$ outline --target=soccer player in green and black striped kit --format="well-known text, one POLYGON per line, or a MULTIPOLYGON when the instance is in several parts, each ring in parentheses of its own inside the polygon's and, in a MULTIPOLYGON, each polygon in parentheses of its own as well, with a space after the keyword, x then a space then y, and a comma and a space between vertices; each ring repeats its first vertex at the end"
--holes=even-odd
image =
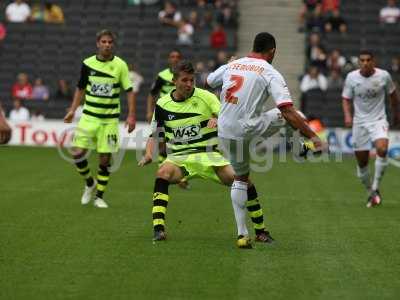
POLYGON ((75 113, 85 94, 85 102, 82 116, 75 132, 73 142, 75 163, 78 171, 86 182, 85 188, 81 200, 82 205, 88 204, 96 188, 96 197, 94 201, 95 206, 101 208, 109 207, 103 198, 110 175, 109 169, 112 153, 118 152, 119 142, 120 94, 123 90, 127 93, 128 105, 128 116, 126 122, 129 133, 133 131, 136 125, 135 112, 135 96, 132 90, 132 84, 128 75, 128 67, 124 60, 113 54, 115 36, 110 30, 102 30, 96 35, 97 54, 87 58, 83 61, 80 79, 75 92, 72 104, 64 119, 66 123, 72 122, 75 113), (86 157, 87 150, 97 150, 99 157, 99 167, 96 180, 91 175, 86 157))
POLYGON ((165 69, 159 72, 156 79, 152 85, 150 93, 147 99, 147 109, 146 118, 148 122, 151 122, 155 106, 156 100, 170 93, 175 87, 175 85, 173 81, 173 77, 172 70, 175 66, 182 58, 181 52, 175 49, 169 52, 168 59, 168 67, 165 69))
MULTIPOLYGON (((152 162, 153 149, 156 141, 162 140, 161 144, 166 144, 168 156, 159 168, 156 175, 153 198, 153 217, 154 241, 166 240, 165 225, 165 218, 169 197, 168 189, 170 184, 177 184, 184 178, 199 178, 208 179, 228 186, 232 184, 234 176, 233 170, 229 162, 218 151, 217 119, 220 108, 220 103, 217 97, 212 93, 194 86, 194 68, 190 62, 180 61, 173 71, 176 88, 168 94, 157 101, 153 118, 153 134, 150 138, 150 143, 153 147, 147 147, 145 156, 139 163, 140 167, 152 162)), ((257 193, 252 185, 249 185, 247 207, 256 232, 256 241, 269 243, 273 240, 265 228, 262 209, 258 199, 257 193)), ((237 245, 241 248, 252 248, 250 244, 237 245)))

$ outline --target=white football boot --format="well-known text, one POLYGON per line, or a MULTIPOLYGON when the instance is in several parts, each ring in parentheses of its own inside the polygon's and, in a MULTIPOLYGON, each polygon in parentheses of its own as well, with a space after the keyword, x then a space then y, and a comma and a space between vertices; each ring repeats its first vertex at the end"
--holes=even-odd
POLYGON ((97 197, 96 198, 94 201, 94 206, 98 208, 108 208, 108 204, 102 199, 97 197))
POLYGON ((91 201, 93 192, 95 190, 97 183, 97 182, 95 179, 93 185, 89 187, 86 184, 84 190, 84 191, 81 198, 81 204, 84 205, 88 204, 91 201))

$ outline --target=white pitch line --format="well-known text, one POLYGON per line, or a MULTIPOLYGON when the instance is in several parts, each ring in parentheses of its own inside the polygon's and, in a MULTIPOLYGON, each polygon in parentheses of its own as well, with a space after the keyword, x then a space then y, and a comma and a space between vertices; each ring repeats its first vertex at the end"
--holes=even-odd
POLYGON ((388 160, 390 164, 391 164, 396 167, 400 168, 400 161, 394 160, 396 159, 389 158, 388 160))

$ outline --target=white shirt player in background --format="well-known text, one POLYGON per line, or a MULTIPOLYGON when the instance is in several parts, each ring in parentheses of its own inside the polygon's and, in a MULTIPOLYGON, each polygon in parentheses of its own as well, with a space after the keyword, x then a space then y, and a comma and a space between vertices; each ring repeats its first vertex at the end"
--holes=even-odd
POLYGON ((255 192, 255 186, 249 181, 250 165, 250 151, 249 147, 252 139, 262 136, 266 133, 272 121, 262 108, 270 95, 271 96, 282 115, 291 126, 299 129, 304 136, 312 140, 316 149, 323 149, 327 147, 307 125, 303 117, 298 114, 294 108, 288 88, 282 76, 271 64, 275 55, 276 47, 275 38, 267 32, 263 32, 256 35, 253 46, 253 51, 246 57, 234 60, 222 66, 208 76, 207 84, 213 88, 222 85, 221 100, 221 109, 218 120, 218 135, 220 139, 220 147, 228 156, 235 172, 235 180, 231 188, 231 196, 238 232, 238 246, 245 248, 251 244, 246 226, 246 212, 245 205, 248 195, 248 190, 255 192))
POLYGON ((397 108, 398 99, 395 87, 390 75, 387 71, 375 67, 374 55, 369 51, 360 51, 359 60, 360 69, 350 72, 346 78, 342 94, 342 101, 345 126, 352 127, 353 139, 353 146, 358 165, 357 168, 357 175, 369 193, 367 208, 381 204, 381 197, 379 191, 379 185, 388 164, 387 160, 388 142, 388 130, 389 126, 385 109, 385 94, 389 95, 392 105, 393 120, 396 125, 400 120, 397 108), (374 177, 371 185, 368 166, 370 150, 372 145, 376 150, 376 155, 374 177), (354 117, 352 114, 352 105, 354 108, 354 117))

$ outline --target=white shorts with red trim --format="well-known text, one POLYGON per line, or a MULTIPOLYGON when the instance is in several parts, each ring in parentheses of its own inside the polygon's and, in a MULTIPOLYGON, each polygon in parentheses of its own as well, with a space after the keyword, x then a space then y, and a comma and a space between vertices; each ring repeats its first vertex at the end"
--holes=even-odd
POLYGON ((386 119, 376 121, 372 122, 359 123, 353 124, 352 137, 353 147, 355 151, 364 151, 371 150, 373 146, 373 142, 379 139, 388 139, 388 133, 389 125, 386 119))
POLYGON ((248 135, 244 138, 236 139, 219 137, 219 149, 230 162, 234 170, 236 175, 242 175, 249 174, 250 170, 250 162, 255 158, 254 155, 257 155, 256 150, 256 145, 261 142, 266 140, 269 137, 273 135, 286 125, 286 121, 277 107, 262 114, 258 119, 257 128, 264 128, 253 135, 248 135))

